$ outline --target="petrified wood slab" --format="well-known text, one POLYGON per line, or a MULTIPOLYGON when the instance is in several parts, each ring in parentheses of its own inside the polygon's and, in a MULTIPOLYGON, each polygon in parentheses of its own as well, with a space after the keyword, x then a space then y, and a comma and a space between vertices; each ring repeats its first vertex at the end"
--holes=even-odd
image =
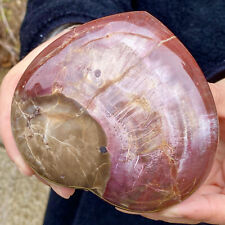
POLYGON ((88 189, 107 201, 121 208, 139 212, 159 210, 179 202, 196 190, 206 177, 211 167, 217 144, 218 134, 218 125, 216 111, 213 99, 207 83, 198 65, 184 46, 163 24, 146 12, 132 12, 110 16, 97 20, 72 29, 52 43, 37 56, 24 73, 16 89, 12 105, 12 126, 17 145, 24 158, 34 171, 44 178, 56 183, 71 187, 88 189))

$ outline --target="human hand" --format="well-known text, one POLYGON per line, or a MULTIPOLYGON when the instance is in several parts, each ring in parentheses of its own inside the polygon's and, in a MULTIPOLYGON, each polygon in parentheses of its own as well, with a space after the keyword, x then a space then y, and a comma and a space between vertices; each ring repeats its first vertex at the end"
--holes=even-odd
MULTIPOLYGON (((7 152, 12 161, 16 164, 20 171, 25 175, 30 176, 34 174, 33 170, 25 163, 23 159, 16 146, 11 129, 11 118, 10 120, 11 112, 11 104, 15 88, 21 77, 27 67, 31 62, 43 49, 57 38, 68 31, 64 30, 63 32, 53 38, 50 39, 35 49, 29 54, 20 62, 10 70, 3 80, 0 89, 0 135, 7 152)), ((48 182, 36 175, 39 180, 48 185, 51 186, 54 191, 61 196, 65 198, 69 198, 74 192, 74 189, 70 188, 62 187, 48 182)))
MULTIPOLYGON (((211 172, 205 183, 201 186, 197 192, 181 203, 166 210, 155 213, 149 213, 141 214, 146 217, 157 220, 162 220, 170 222, 183 223, 196 223, 203 222, 225 224, 225 148, 225 79, 215 84, 209 84, 215 100, 220 121, 220 140, 217 153, 214 162, 211 172)), ((34 58, 49 44, 61 35, 62 33, 44 43, 34 50, 25 58, 19 63, 7 74, 2 83, 0 91, 0 117, 0 134, 9 156, 13 160, 20 170, 20 171, 26 175, 32 175, 35 173, 26 164, 23 160, 16 146, 11 130, 10 113, 13 94, 17 84, 24 71, 34 58)), ((57 186, 53 184, 49 184, 55 191, 57 193, 63 197, 67 198, 74 193, 74 189, 57 186)), ((40 178, 44 183, 48 183, 40 178)))
MULTIPOLYGON (((218 114, 220 127, 220 138, 216 154, 211 171, 207 179, 201 187, 192 195, 181 203, 159 212, 151 213, 145 213, 141 215, 154 220, 162 220, 168 222, 175 223, 196 224, 202 222, 213 224, 225 224, 225 79, 221 80, 221 81, 214 84, 209 84, 214 98, 218 114)), ((127 212, 119 209, 118 210, 125 212, 127 212)))

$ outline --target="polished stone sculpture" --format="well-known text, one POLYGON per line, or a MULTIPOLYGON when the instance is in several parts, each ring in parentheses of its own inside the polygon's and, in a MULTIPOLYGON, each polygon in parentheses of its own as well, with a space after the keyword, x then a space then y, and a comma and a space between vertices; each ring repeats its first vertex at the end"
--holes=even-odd
POLYGON ((96 20, 72 29, 52 43, 39 54, 25 71, 16 89, 12 105, 12 128, 17 145, 23 157, 36 173, 42 177, 52 182, 70 187, 81 188, 91 191, 115 206, 131 211, 144 212, 159 210, 181 201, 195 191, 205 179, 208 174, 212 164, 216 149, 218 137, 218 125, 215 105, 208 85, 199 67, 188 51, 174 35, 162 24, 156 18, 145 12, 130 12, 111 16, 96 20))

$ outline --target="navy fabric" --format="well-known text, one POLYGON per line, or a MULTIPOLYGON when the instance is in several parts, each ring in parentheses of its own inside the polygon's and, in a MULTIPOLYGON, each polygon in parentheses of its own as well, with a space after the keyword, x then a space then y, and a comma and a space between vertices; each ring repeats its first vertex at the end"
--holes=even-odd
POLYGON ((26 15, 24 21, 22 25, 20 34, 21 44, 21 58, 22 58, 41 42, 47 34, 56 28, 63 24, 72 23, 84 23, 94 19, 109 15, 132 10, 131 4, 127 1, 115 0, 64 0, 30 0, 28 2, 26 15))
POLYGON ((140 216, 132 215, 128 215, 117 210, 112 206, 94 195, 92 193, 79 190, 76 190, 76 192, 68 201, 60 197, 53 191, 51 191, 48 205, 45 218, 44 225, 143 225, 156 224, 158 225, 169 224, 161 221, 160 220, 157 224, 150 220, 140 216))
MULTIPOLYGON (((89 192, 78 190, 77 189, 75 193, 68 201, 59 196, 53 191, 51 190, 47 208, 44 223, 44 225, 170 225, 171 223, 160 221, 155 221, 136 215, 129 215, 121 212, 117 210, 112 206, 93 194, 89 192)), ((203 225, 207 223, 200 223, 203 225)))
MULTIPOLYGON (((196 0, 194 1, 186 0, 92 0, 28 0, 26 15, 21 28, 20 39, 21 37, 21 59, 34 48, 41 43, 50 32, 61 25, 69 23, 84 23, 91 20, 116 13, 135 10, 143 10, 147 11, 160 20, 181 40, 198 62, 208 80, 214 82, 224 77, 225 73, 225 0, 196 0)), ((129 215, 119 212, 112 206, 97 197, 91 193, 77 190, 75 194, 68 200, 65 200, 51 191, 45 218, 44 225, 112 225, 116 224, 125 225, 166 224, 168 223, 152 221, 141 216, 129 215)))
POLYGON ((225 0, 196 0, 194 1, 186 0, 104 0, 30 0, 28 3, 26 16, 22 25, 20 34, 21 40, 21 59, 30 51, 39 44, 50 31, 63 24, 70 23, 82 23, 108 15, 127 11, 138 10, 143 10, 147 11, 160 20, 179 38, 192 54, 209 80, 216 80, 212 77, 216 75, 211 71, 223 69, 225 64, 225 0))
POLYGON ((136 9, 141 10, 147 10, 166 25, 181 41, 187 48, 194 57, 208 78, 208 70, 211 70, 225 63, 225 0, 196 0, 192 1, 188 0, 136 0, 136 9))

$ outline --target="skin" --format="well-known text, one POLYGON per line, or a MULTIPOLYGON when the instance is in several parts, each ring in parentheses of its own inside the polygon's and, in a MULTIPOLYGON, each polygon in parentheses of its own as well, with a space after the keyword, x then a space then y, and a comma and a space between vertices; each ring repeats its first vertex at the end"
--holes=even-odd
MULTIPOLYGON (((216 155, 211 172, 203 185, 190 197, 181 203, 159 212, 142 214, 142 216, 155 220, 161 220, 174 223, 196 224, 200 222, 203 222, 215 224, 225 224, 225 79, 224 79, 214 84, 209 84, 211 90, 216 104, 220 126, 220 139, 216 155)), ((65 31, 47 41, 35 49, 9 71, 3 80, 0 89, 0 110, 0 123, 0 135, 6 149, 8 155, 18 168, 22 174, 29 176, 34 175, 34 173, 26 164, 22 158, 17 148, 12 134, 10 118, 11 110, 11 104, 15 88, 24 71, 34 58, 50 43, 67 31, 66 29, 65 31)), ((58 194, 64 198, 68 198, 73 194, 75 190, 71 188, 61 187, 47 182, 36 175, 35 176, 40 180, 47 185, 48 185, 58 194)), ((127 213, 128 212, 118 209, 119 210, 127 213)))

